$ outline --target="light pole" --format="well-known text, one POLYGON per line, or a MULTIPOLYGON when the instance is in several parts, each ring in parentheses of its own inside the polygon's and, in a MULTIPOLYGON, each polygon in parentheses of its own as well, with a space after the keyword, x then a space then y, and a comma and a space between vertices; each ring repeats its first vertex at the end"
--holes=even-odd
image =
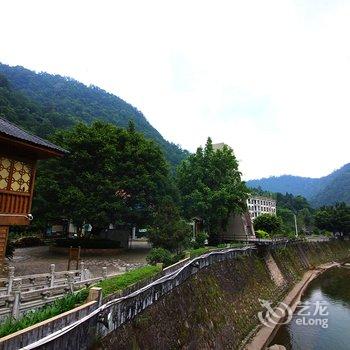
POLYGON ((297 239, 298 235, 298 231, 297 222, 297 218, 294 212, 293 214, 294 218, 295 232, 295 236, 297 239))

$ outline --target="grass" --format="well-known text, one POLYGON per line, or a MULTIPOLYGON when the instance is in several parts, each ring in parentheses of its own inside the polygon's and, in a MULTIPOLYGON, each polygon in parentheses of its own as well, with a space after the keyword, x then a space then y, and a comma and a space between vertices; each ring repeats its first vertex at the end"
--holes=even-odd
POLYGON ((74 294, 70 294, 62 298, 58 299, 51 304, 37 310, 26 313, 24 316, 17 320, 10 317, 1 323, 0 328, 0 338, 18 331, 53 317, 70 310, 79 305, 83 303, 86 299, 88 295, 88 290, 84 289, 74 294))
POLYGON ((194 258, 209 252, 211 249, 208 247, 202 247, 195 249, 191 249, 190 252, 190 258, 194 258))
POLYGON ((161 271, 161 266, 146 265, 146 266, 136 269, 130 271, 118 276, 101 281, 95 286, 102 288, 103 296, 107 296, 115 292, 126 288, 133 284, 145 279, 149 278, 154 276, 161 271))
MULTIPOLYGON (((76 293, 67 295, 65 297, 58 299, 52 303, 37 310, 25 314, 24 316, 17 320, 10 317, 8 318, 0 324, 0 338, 18 331, 68 311, 84 303, 88 295, 89 291, 88 289, 84 289, 76 293)), ((109 295, 119 290, 125 289, 131 285, 140 281, 154 276, 161 271, 161 267, 148 265, 137 269, 135 269, 118 276, 104 280, 94 286, 102 288, 103 296, 109 295)))

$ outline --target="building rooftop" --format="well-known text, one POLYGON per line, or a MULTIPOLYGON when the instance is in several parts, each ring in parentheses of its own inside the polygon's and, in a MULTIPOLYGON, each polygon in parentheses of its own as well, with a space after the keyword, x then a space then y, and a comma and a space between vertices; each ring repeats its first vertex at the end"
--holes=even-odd
POLYGON ((233 149, 232 148, 223 142, 219 143, 216 143, 212 145, 214 150, 222 150, 224 147, 225 146, 229 148, 229 149, 233 149))
POLYGON ((248 198, 251 199, 260 199, 265 200, 276 201, 276 199, 272 197, 263 196, 259 195, 252 195, 248 198))
POLYGON ((13 139, 31 144, 49 150, 59 153, 64 154, 69 152, 62 148, 50 142, 32 134, 24 130, 12 123, 3 118, 0 117, 0 136, 4 135, 13 139))

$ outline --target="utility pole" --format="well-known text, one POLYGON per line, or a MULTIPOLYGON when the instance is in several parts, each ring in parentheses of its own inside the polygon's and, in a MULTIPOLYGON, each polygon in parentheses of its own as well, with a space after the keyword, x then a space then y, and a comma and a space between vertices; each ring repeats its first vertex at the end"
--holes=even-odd
POLYGON ((297 222, 297 218, 294 212, 293 214, 294 218, 295 232, 295 236, 297 239, 298 235, 298 231, 297 222))

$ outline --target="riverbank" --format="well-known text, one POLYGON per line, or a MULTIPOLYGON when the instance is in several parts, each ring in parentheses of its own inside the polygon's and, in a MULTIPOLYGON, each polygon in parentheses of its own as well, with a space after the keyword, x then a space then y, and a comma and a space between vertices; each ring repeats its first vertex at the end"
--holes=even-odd
POLYGON ((114 349, 118 344, 118 349, 138 348, 143 349, 195 348, 206 349, 238 349, 242 348, 244 341, 260 323, 258 315, 265 310, 261 303, 261 299, 268 301, 273 305, 287 298, 294 299, 302 289, 303 284, 320 271, 314 267, 334 261, 340 261, 350 257, 350 242, 332 241, 334 242, 302 242, 265 250, 259 250, 249 256, 240 256, 230 261, 223 261, 202 269, 145 310, 132 320, 117 329, 100 341, 98 349, 114 349), (295 293, 288 295, 295 287, 295 293), (310 270, 315 272, 306 273, 310 270))
MULTIPOLYGON (((283 304, 288 306, 293 314, 304 292, 310 283, 321 274, 329 269, 341 265, 337 262, 332 262, 330 263, 321 265, 314 269, 308 271, 304 274, 302 278, 292 289, 286 296, 282 301, 283 304)), ((269 344, 275 335, 281 324, 286 318, 285 314, 276 315, 280 317, 272 317, 273 321, 268 323, 268 325, 260 325, 256 331, 255 329, 255 334, 249 342, 244 348, 246 350, 256 350, 265 349, 269 344)), ((275 311, 278 311, 276 306, 275 311)))
POLYGON ((349 323, 350 325, 350 270, 343 265, 330 269, 321 274, 310 283, 305 290, 302 296, 301 301, 289 322, 279 327, 276 334, 269 344, 279 344, 283 346, 288 350, 297 350, 301 349, 316 350, 327 350, 331 349, 344 350, 348 350, 350 342, 349 323))

